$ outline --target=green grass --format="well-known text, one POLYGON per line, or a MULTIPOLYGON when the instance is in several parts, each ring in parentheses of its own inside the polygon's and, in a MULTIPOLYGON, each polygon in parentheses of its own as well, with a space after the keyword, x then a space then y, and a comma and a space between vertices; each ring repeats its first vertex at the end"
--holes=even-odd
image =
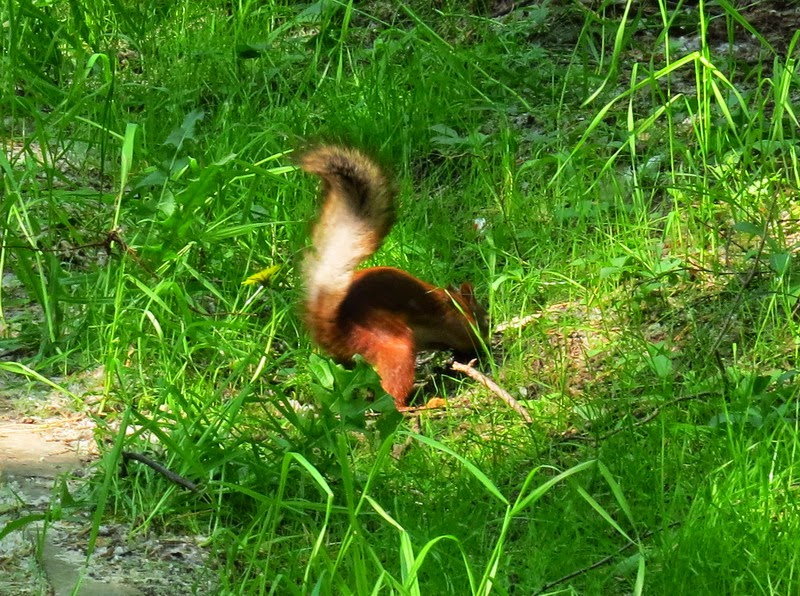
POLYGON ((0 71, 2 222, 2 370, 37 383, 101 367, 105 386, 99 399, 72 394, 73 402, 96 418, 104 454, 78 506, 95 512, 94 535, 107 518, 126 520, 136 532, 186 531, 201 534, 219 568, 220 593, 424 594, 629 593, 791 594, 798 592, 798 536, 797 233, 797 35, 776 51, 756 29, 757 60, 736 60, 729 44, 706 41, 723 30, 731 42, 744 36, 748 16, 726 1, 681 10, 661 2, 638 14, 633 5, 550 2, 493 20, 454 2, 437 11, 417 2, 394 9, 387 3, 122 3, 111 0, 50 3, 4 2, 0 71), (446 394, 453 408, 419 417, 419 428, 376 401, 379 417, 365 416, 364 389, 378 386, 366 365, 347 372, 315 354, 298 318, 298 263, 316 210, 315 182, 293 169, 291 151, 322 138, 367 146, 394 168, 400 192, 400 219, 374 262, 396 265, 439 285, 473 281, 497 324, 539 312, 535 321, 503 331, 485 368, 533 414, 531 425, 474 382, 438 375, 426 395, 446 394), (144 452, 202 487, 194 494, 135 462, 120 476, 121 451, 144 452), (262 287, 241 284, 247 277, 276 264, 282 268, 262 287), (677 27, 700 34, 700 47, 682 47, 677 27), (393 445, 411 441, 399 460, 391 456, 393 445))

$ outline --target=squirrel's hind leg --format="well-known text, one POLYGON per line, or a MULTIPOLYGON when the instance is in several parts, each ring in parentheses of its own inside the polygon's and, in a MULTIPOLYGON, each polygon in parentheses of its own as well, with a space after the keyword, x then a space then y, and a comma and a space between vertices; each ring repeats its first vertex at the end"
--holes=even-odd
POLYGON ((375 358, 368 358, 373 364, 381 380, 382 387, 393 397, 396 409, 401 412, 407 409, 407 403, 414 384, 415 362, 415 350, 411 330, 409 329, 407 335, 395 336, 384 340, 375 352, 375 358))

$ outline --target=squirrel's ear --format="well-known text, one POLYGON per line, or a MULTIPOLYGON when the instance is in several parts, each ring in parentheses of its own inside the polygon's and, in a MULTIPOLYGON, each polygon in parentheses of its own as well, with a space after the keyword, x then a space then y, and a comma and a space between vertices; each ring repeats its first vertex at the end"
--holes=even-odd
POLYGON ((465 282, 461 284, 459 291, 465 298, 472 299, 474 298, 474 294, 472 284, 465 282))

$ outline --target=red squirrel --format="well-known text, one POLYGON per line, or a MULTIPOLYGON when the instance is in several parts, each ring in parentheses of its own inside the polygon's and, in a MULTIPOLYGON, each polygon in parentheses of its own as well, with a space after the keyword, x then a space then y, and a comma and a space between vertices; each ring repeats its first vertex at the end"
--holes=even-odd
POLYGON ((451 349, 461 355, 476 354, 489 335, 487 312, 476 301, 470 284, 464 282, 459 289, 438 288, 396 268, 386 267, 355 268, 377 250, 393 224, 395 192, 380 167, 371 159, 356 149, 337 146, 321 146, 307 152, 298 159, 302 169, 321 178, 323 203, 321 214, 312 231, 312 246, 304 259, 305 297, 305 321, 316 343, 338 361, 344 363, 358 353, 377 370, 383 389, 393 397, 397 411, 405 410, 414 384, 415 356, 418 351, 432 349, 451 349))

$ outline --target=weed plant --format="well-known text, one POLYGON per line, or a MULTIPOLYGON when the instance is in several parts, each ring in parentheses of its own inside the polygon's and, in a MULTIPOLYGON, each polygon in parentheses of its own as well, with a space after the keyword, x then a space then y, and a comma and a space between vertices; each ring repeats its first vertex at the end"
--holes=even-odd
POLYGON ((98 394, 70 392, 74 405, 96 419, 102 456, 76 506, 94 511, 90 551, 101 523, 112 518, 130 524, 132 533, 179 531, 202 535, 218 575, 219 594, 499 594, 562 593, 793 594, 798 592, 798 295, 797 55, 798 35, 770 38, 749 19, 769 13, 770 2, 736 3, 540 3, 490 19, 488 3, 354 2, 41 2, 14 0, 0 6, 0 145, 3 372, 39 384, 99 371, 104 382, 98 394), (473 280, 501 329, 485 369, 532 414, 530 425, 483 387, 438 375, 422 396, 448 395, 451 408, 406 419, 393 412, 368 366, 345 370, 315 352, 300 324, 297 264, 318 206, 314 181, 296 171, 291 152, 323 139, 364 145, 393 167, 400 192, 400 219, 374 262, 398 266, 440 285, 473 280), (122 466, 124 452, 142 452, 200 486, 194 493, 135 461, 122 466))

